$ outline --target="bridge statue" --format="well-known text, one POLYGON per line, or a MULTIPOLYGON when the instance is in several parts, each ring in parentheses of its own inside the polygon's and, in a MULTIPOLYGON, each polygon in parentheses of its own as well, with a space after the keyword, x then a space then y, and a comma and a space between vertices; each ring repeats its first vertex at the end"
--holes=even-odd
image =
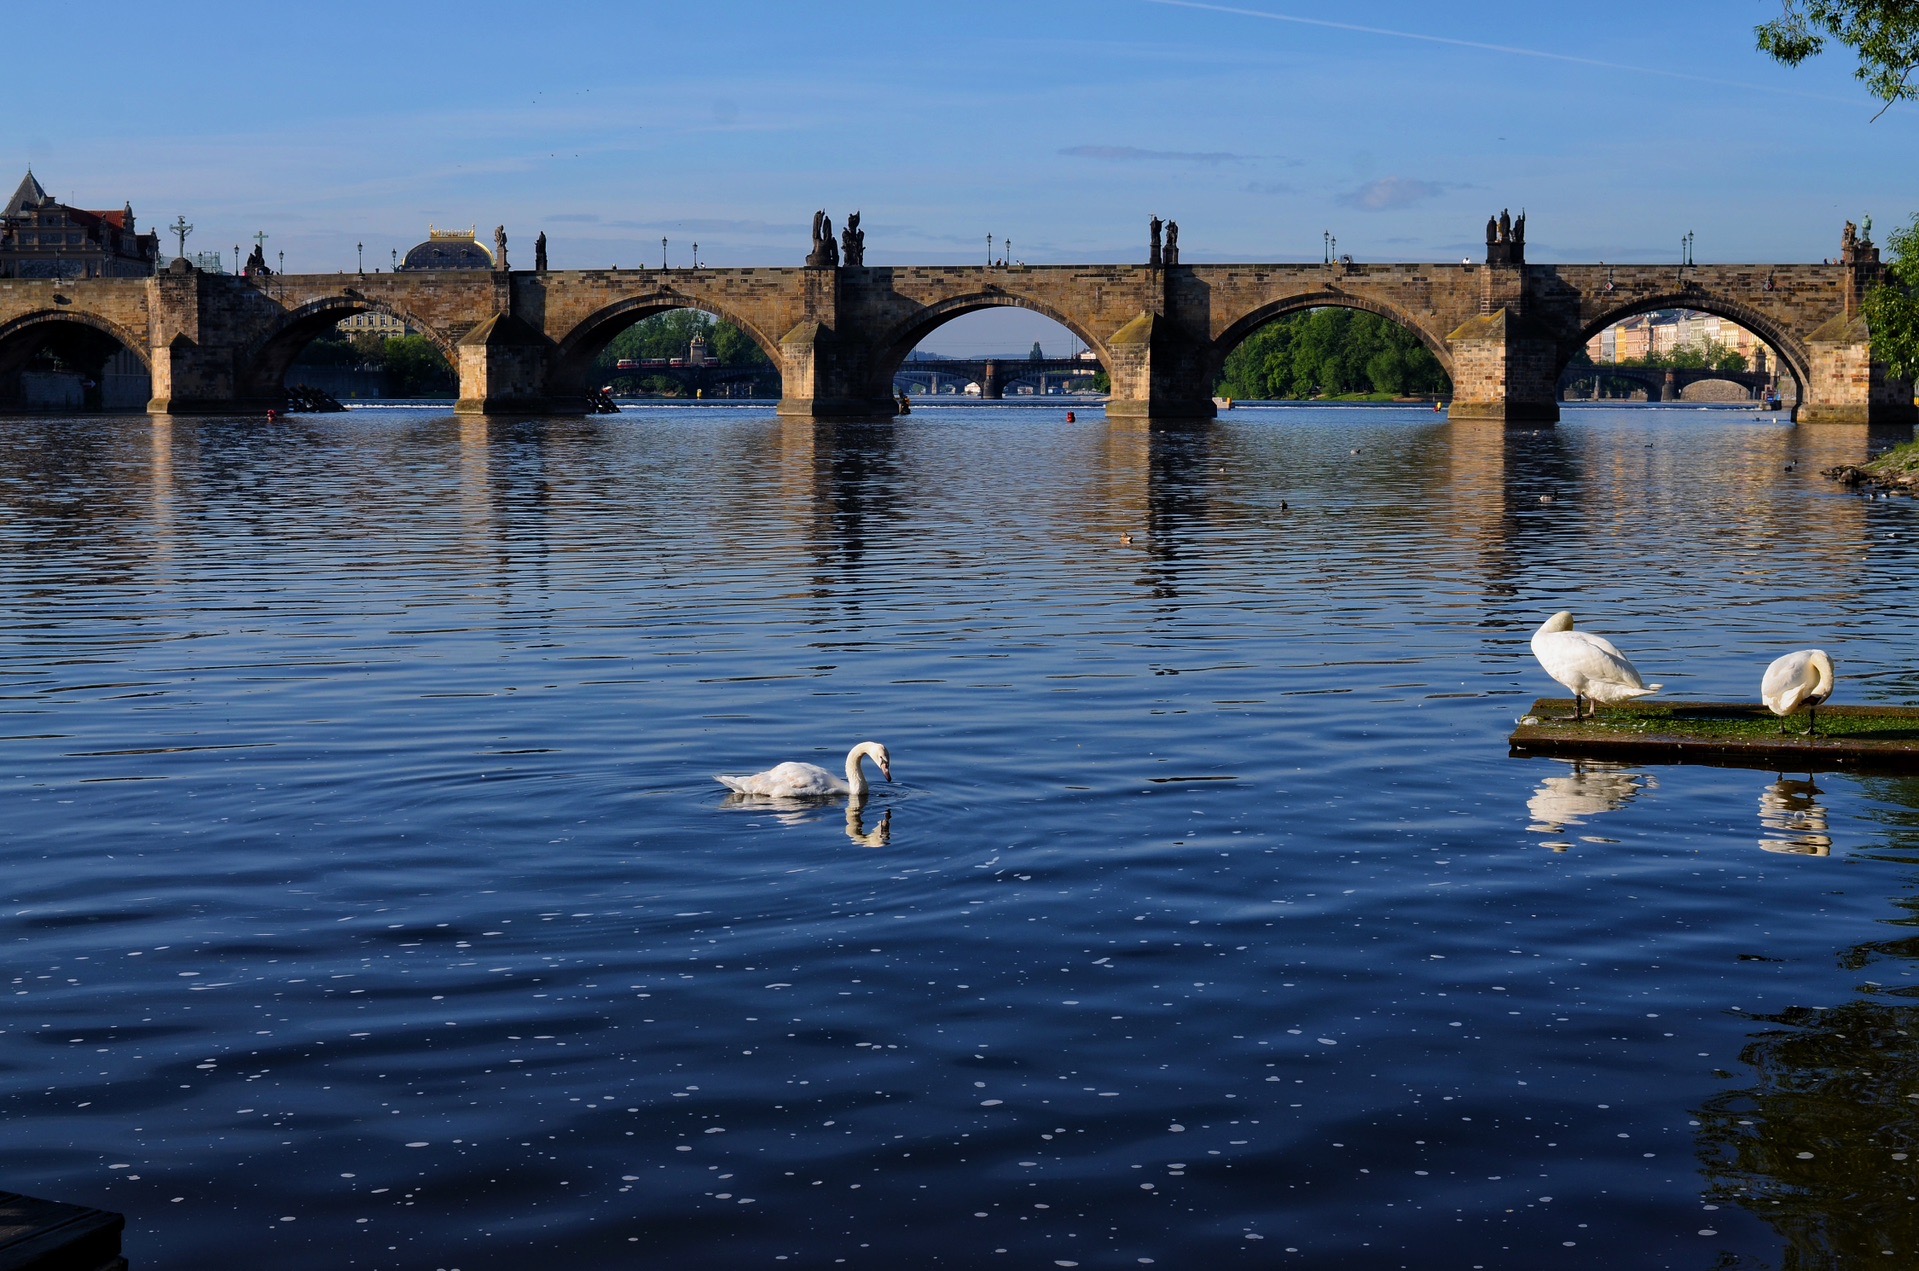
POLYGON ((263 244, 257 242, 250 254, 242 271, 243 275, 248 277, 261 276, 271 276, 273 271, 266 263, 263 250, 263 244))
POLYGON ((1487 225, 1487 250, 1486 263, 1490 265, 1524 265, 1525 215, 1523 211, 1516 220, 1511 215, 1509 209, 1503 209, 1497 217, 1489 218, 1487 225))
POLYGON ((547 238, 543 230, 537 236, 535 242, 535 272, 546 273, 548 268, 547 238))
POLYGON ((839 254, 830 218, 822 208, 814 214, 812 248, 804 264, 809 268, 833 268, 839 265, 839 254))
POLYGON ((850 268, 863 268, 863 260, 865 233, 860 227, 860 212, 856 211, 849 215, 841 236, 843 244, 843 263, 850 268))
POLYGON ((497 225, 494 233, 495 253, 495 269, 503 272, 508 269, 507 244, 507 235, 503 225, 497 225))
POLYGON ((1154 215, 1150 221, 1149 265, 1156 267, 1161 266, 1163 262, 1162 243, 1162 219, 1154 215))
POLYGON ((1165 241, 1163 253, 1163 264, 1168 267, 1179 265, 1178 227, 1177 223, 1169 220, 1165 227, 1165 241))

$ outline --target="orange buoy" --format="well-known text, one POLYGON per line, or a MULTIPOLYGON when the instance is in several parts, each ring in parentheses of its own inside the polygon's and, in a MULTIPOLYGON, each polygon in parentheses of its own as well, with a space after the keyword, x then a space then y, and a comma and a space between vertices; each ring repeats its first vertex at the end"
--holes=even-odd
POLYGON ((1066 422, 1071 423, 1076 422, 1076 417, 1074 411, 1068 411, 1066 415, 1066 422))

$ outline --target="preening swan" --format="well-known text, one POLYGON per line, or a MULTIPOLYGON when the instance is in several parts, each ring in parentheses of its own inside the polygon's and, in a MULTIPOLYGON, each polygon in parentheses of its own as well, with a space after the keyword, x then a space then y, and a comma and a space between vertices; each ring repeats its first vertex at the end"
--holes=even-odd
POLYGON ((1770 664, 1762 680, 1762 701, 1775 714, 1783 718, 1792 714, 1802 705, 1807 708, 1809 717, 1808 736, 1816 731, 1816 706, 1825 702, 1831 695, 1835 682, 1833 663, 1825 650, 1807 649, 1784 655, 1770 664))
POLYGON ((868 741, 854 745, 847 755, 844 780, 812 763, 786 762, 766 771, 745 776, 717 775, 715 779, 737 793, 772 798, 814 798, 848 794, 856 801, 866 798, 869 789, 862 767, 863 758, 871 758, 887 780, 891 782, 890 757, 884 744, 868 741))
POLYGON ((1560 611, 1545 621, 1531 638, 1531 649, 1548 675, 1575 694, 1575 719, 1582 718, 1584 699, 1610 704, 1655 693, 1663 686, 1657 684, 1647 685, 1634 667, 1609 640, 1574 628, 1574 620, 1569 611, 1560 611))

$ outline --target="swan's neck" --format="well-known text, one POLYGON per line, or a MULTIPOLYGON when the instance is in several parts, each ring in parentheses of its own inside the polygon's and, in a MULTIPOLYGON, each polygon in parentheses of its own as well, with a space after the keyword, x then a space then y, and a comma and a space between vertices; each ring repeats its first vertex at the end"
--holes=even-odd
POLYGON ((865 752, 857 747, 850 751, 847 757, 845 770, 847 783, 851 796, 857 799, 867 795, 869 787, 863 772, 862 760, 865 752))

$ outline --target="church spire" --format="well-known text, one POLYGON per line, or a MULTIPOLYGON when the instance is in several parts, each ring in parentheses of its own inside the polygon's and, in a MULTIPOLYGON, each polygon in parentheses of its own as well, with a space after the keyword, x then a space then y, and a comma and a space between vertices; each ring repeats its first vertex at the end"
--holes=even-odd
POLYGON ((16 213, 38 205, 47 199, 46 192, 34 176, 29 165, 28 171, 4 210, 9 214, 16 213))

